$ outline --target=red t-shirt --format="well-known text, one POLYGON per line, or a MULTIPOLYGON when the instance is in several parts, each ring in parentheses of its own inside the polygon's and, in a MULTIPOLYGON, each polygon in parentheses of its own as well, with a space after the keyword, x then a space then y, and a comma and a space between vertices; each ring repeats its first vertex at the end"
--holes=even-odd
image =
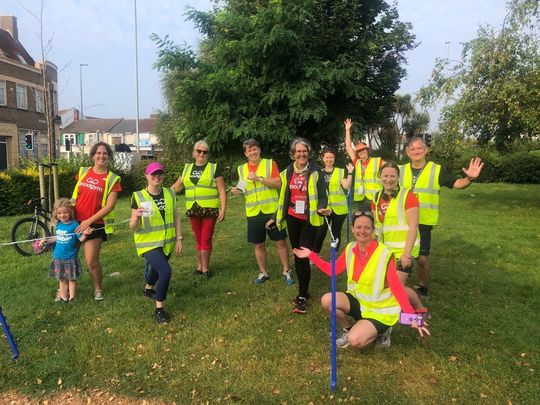
POLYGON ((307 179, 308 181, 307 173, 304 175, 299 175, 293 172, 289 185, 290 193, 290 204, 288 210, 288 214, 298 219, 306 221, 308 217, 306 213, 308 208, 307 205, 307 179), (298 201, 304 201, 304 208, 305 206, 304 214, 299 214, 295 212, 295 206, 298 201))
MULTIPOLYGON (((408 313, 413 313, 415 312, 409 301, 406 290, 399 280, 397 273, 395 260, 393 255, 387 266, 386 273, 386 279, 385 286, 389 287, 393 295, 398 302, 403 312, 408 313)), ((378 242, 373 239, 367 247, 365 252, 361 252, 356 244, 353 248, 353 253, 355 256, 353 274, 352 278, 354 282, 358 282, 365 267, 374 252, 378 246, 378 242)), ((309 258, 322 272, 329 276, 331 275, 331 264, 320 258, 316 253, 312 252, 309 258)), ((346 271, 346 251, 344 250, 341 255, 336 261, 336 276, 346 271)))
MULTIPOLYGON (((89 218, 102 208, 102 201, 104 190, 105 182, 108 172, 101 174, 96 174, 92 167, 79 184, 78 189, 78 195, 75 208, 75 218, 80 222, 89 218)), ((110 192, 122 192, 120 181, 117 181, 110 192)), ((95 223, 103 223, 103 220, 99 220, 95 223)), ((79 179, 77 175, 75 179, 79 179)))
MULTIPOLYGON (((274 178, 279 177, 279 172, 278 167, 275 161, 273 161, 271 173, 271 178, 274 178)), ((248 163, 248 172, 251 173, 255 173, 258 168, 259 164, 253 165, 252 165, 248 163)))
MULTIPOLYGON (((378 214, 380 222, 383 223, 387 209, 389 204, 392 199, 390 196, 388 200, 385 200, 381 197, 379 200, 378 210, 378 214)), ((405 210, 412 208, 419 208, 419 201, 415 194, 411 192, 409 192, 406 199, 405 204, 405 210)), ((371 208, 372 212, 375 212, 375 206, 374 202, 371 202, 371 208)))

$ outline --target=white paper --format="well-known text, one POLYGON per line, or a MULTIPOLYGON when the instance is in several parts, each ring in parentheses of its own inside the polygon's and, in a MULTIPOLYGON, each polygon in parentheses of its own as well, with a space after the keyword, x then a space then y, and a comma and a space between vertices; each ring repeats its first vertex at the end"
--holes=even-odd
POLYGON ((301 200, 297 200, 295 204, 295 213, 298 214, 304 214, 305 212, 305 201, 301 200))
POLYGON ((241 192, 245 192, 246 186, 246 182, 243 180, 239 180, 237 186, 236 186, 241 192))
POLYGON ((152 216, 153 212, 153 203, 150 201, 143 201, 145 202, 141 202, 141 208, 142 208, 146 211, 141 215, 144 217, 148 217, 152 216))

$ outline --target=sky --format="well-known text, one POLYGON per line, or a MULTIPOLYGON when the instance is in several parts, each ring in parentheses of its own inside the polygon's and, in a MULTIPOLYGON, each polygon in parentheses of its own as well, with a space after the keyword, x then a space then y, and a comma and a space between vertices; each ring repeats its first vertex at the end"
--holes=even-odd
MULTIPOLYGON (((82 70, 84 115, 105 118, 136 118, 135 45, 134 0, 44 0, 44 39, 53 45, 46 57, 59 67, 59 104, 61 109, 74 107, 81 108, 80 75, 82 70), (81 68, 79 64, 89 64, 81 68)), ((398 92, 415 94, 422 85, 427 83, 437 57, 460 58, 461 44, 474 38, 480 24, 501 25, 505 15, 506 0, 399 0, 397 5, 401 20, 412 23, 418 47, 407 53, 407 74, 398 92)), ((185 43, 195 48, 202 37, 192 24, 185 21, 185 9, 189 6, 199 10, 209 10, 213 4, 211 0, 137 0, 139 71, 139 98, 140 118, 148 117, 159 110, 165 109, 160 80, 160 73, 152 68, 157 56, 157 47, 150 39, 150 34, 155 33, 162 37, 167 35, 177 43, 185 43)), ((40 60, 40 27, 36 20, 21 4, 34 14, 39 15, 41 0, 1 0, 0 5, 0 15, 13 15, 17 17, 20 41, 35 60, 40 60)), ((431 127, 435 127, 438 114, 432 111, 431 127)))

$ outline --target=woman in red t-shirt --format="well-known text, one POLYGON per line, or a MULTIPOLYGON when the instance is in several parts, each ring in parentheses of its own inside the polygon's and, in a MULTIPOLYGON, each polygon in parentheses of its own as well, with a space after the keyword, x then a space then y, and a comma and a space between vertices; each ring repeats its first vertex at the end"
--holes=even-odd
POLYGON ((92 146, 89 154, 95 164, 90 168, 81 168, 72 198, 75 205, 75 218, 80 224, 75 232, 82 232, 88 228, 94 228, 94 230, 88 237, 84 247, 85 260, 88 268, 91 281, 95 290, 94 296, 97 301, 103 300, 102 269, 99 257, 102 243, 107 240, 107 234, 105 230, 104 218, 114 210, 118 195, 121 190, 120 177, 109 171, 107 165, 113 154, 112 148, 106 142, 98 142, 92 146), (104 192, 106 196, 105 204, 103 204, 104 192))

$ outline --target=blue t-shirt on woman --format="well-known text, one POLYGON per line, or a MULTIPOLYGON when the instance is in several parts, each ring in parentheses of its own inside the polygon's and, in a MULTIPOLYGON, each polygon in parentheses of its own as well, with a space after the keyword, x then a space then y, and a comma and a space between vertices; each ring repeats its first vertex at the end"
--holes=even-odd
POLYGON ((78 253, 77 246, 77 242, 82 235, 83 234, 74 234, 75 229, 80 225, 76 220, 72 220, 66 224, 60 221, 57 222, 55 229, 56 243, 53 252, 53 258, 63 260, 75 258, 78 253))

